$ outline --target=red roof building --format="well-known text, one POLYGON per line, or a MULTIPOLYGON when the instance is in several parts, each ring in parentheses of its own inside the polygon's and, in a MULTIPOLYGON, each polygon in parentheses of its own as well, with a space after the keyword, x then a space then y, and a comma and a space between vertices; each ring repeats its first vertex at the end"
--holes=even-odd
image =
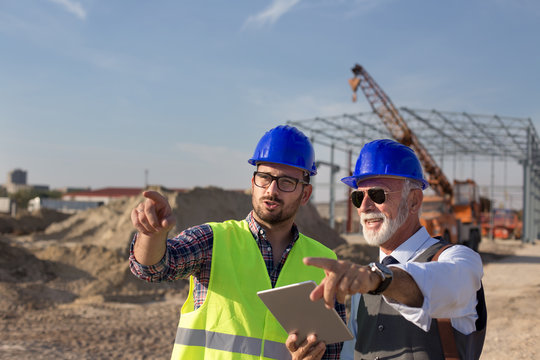
MULTIPOLYGON (((124 197, 139 196, 146 189, 142 188, 131 188, 111 187, 100 189, 67 193, 61 196, 63 200, 86 201, 103 202, 101 203, 106 204, 111 200, 120 198, 124 197)), ((185 189, 166 189, 172 191, 185 192, 185 189)))

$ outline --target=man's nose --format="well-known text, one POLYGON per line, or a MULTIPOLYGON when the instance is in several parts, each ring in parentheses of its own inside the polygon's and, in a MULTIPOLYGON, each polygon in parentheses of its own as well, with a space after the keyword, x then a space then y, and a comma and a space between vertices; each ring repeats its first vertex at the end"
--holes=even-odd
POLYGON ((277 179, 272 179, 271 183, 267 186, 266 191, 268 193, 272 194, 278 192, 279 192, 278 184, 277 179))
POLYGON ((372 199, 368 196, 367 192, 364 192, 364 196, 361 203, 359 209, 358 207, 358 211, 359 213, 366 212, 374 207, 375 205, 372 199))

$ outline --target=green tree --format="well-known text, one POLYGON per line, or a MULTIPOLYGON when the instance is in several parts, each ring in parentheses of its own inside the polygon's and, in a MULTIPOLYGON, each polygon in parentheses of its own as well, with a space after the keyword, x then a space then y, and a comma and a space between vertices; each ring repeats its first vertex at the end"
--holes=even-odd
POLYGON ((28 206, 28 202, 32 199, 36 197, 49 198, 61 198, 62 194, 58 191, 52 190, 54 191, 48 191, 32 189, 23 189, 9 195, 9 196, 16 204, 18 209, 26 209, 28 206))

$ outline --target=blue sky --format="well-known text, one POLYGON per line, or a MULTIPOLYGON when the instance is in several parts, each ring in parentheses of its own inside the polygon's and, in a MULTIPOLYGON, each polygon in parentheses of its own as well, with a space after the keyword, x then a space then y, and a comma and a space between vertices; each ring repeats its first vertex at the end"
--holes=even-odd
POLYGON ((398 106, 530 118, 540 130, 540 45, 540 3, 533 0, 457 0, 453 1, 343 0, 206 1, 0 0, 0 184, 11 169, 21 168, 27 171, 29 184, 46 184, 54 188, 68 186, 100 187, 111 186, 144 186, 146 168, 149 182, 171 187, 216 186, 227 188, 248 188, 252 167, 246 163, 259 139, 266 130, 287 121, 365 111, 370 107, 359 92, 359 102, 353 104, 347 80, 355 63, 362 64, 398 106))

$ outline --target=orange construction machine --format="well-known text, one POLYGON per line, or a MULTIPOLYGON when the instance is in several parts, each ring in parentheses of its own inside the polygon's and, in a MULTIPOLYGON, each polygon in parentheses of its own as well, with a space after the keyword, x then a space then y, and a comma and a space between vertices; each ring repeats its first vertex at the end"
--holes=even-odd
POLYGON ((493 226, 493 237, 501 239, 520 239, 522 235, 522 222, 520 219, 516 210, 508 209, 495 209, 493 213, 493 224, 491 224, 490 214, 485 214, 482 219, 482 231, 483 235, 489 236, 490 230, 493 226))
POLYGON ((354 77, 348 81, 353 91, 353 101, 356 101, 356 90, 360 87, 374 111, 380 118, 394 139, 414 150, 423 166, 430 186, 437 196, 425 196, 422 211, 421 222, 432 236, 440 236, 453 243, 465 244, 476 251, 481 240, 480 221, 480 204, 478 190, 476 184, 473 180, 455 181, 452 186, 440 168, 406 123, 390 99, 363 67, 357 64, 352 69, 354 77))

